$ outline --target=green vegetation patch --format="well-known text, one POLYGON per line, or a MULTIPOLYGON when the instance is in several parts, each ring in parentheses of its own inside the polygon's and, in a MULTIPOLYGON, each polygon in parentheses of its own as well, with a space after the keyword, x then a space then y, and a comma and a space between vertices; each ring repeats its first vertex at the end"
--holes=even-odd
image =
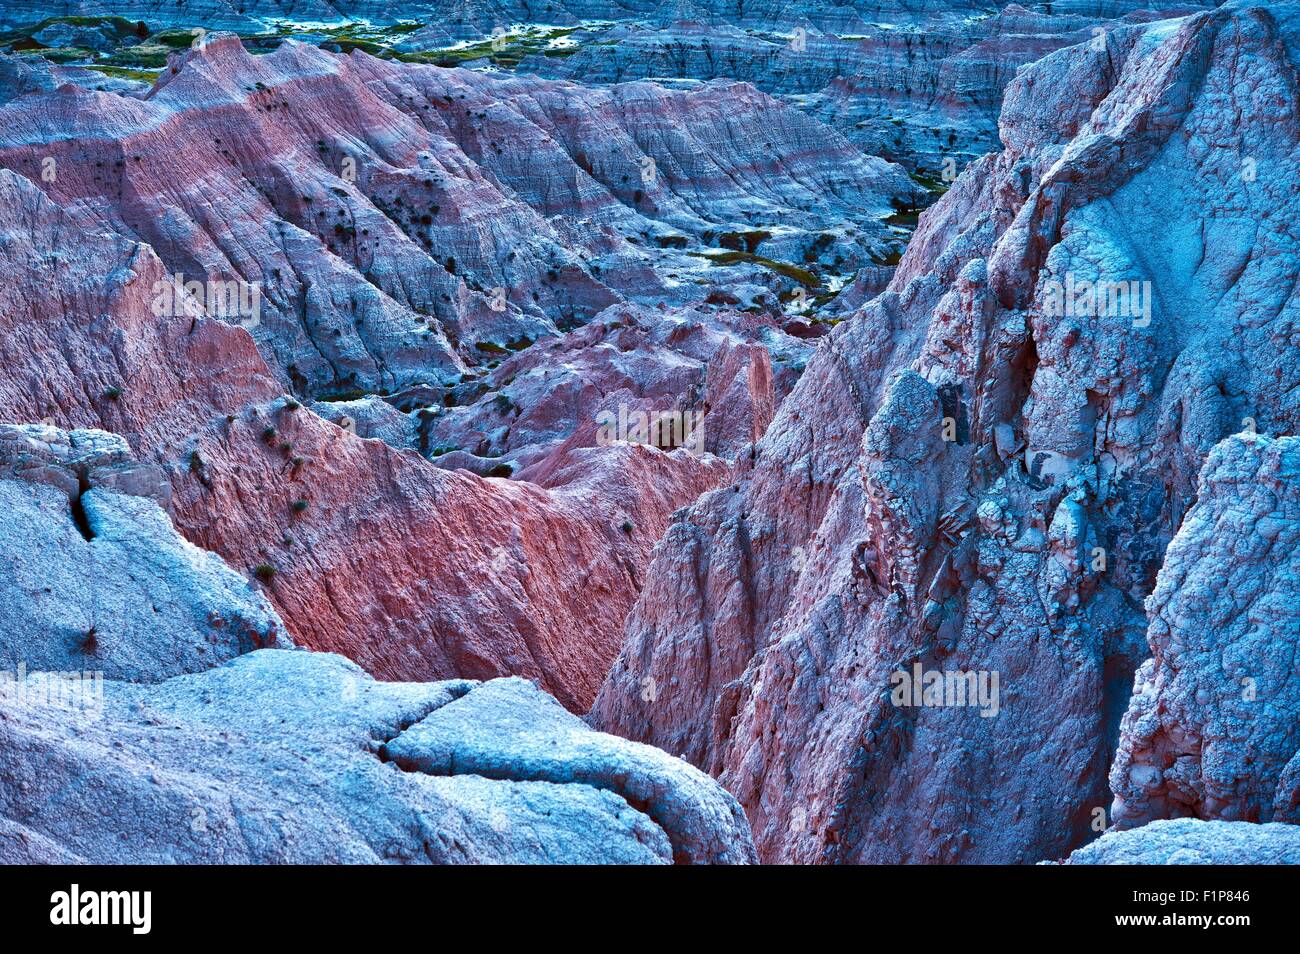
POLYGON ((113 78, 138 81, 152 85, 157 79, 160 71, 153 71, 98 64, 87 64, 87 68, 113 78))
POLYGON ((732 266, 740 264, 752 264, 759 265, 793 280, 810 289, 822 288, 821 278, 811 271, 791 264, 773 260, 744 251, 727 251, 714 253, 689 253, 705 259, 715 266, 732 266))

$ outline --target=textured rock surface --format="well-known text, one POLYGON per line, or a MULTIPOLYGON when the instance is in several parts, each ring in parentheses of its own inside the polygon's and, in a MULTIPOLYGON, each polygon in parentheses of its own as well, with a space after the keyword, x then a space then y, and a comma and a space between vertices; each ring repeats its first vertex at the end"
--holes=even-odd
POLYGON ((374 682, 352 663, 328 654, 263 649, 201 674, 181 676, 148 687, 108 681, 101 707, 70 712, 36 699, 0 699, 0 862, 179 863, 666 863, 672 861, 746 862, 754 856, 743 814, 730 796, 700 772, 659 752, 592 732, 523 680, 413 684, 374 682), (443 765, 427 773, 402 770, 384 758, 385 747, 396 743, 414 760, 431 753, 468 748, 494 759, 494 775, 458 774, 443 765), (673 807, 688 806, 668 832, 653 820, 655 805, 636 809, 620 792, 640 792, 643 785, 673 807), (508 734, 485 738, 478 727, 490 720, 508 734), (538 773, 539 761, 554 770, 538 773))
POLYGON ((626 645, 592 712, 595 725, 683 754, 721 777, 749 812, 761 856, 768 861, 1028 861, 1062 856, 1089 837, 1089 823, 1110 801, 1104 778, 1136 666, 1145 657, 1143 600, 1151 591, 1165 547, 1194 499, 1196 474, 1213 445, 1252 418, 1260 431, 1289 432, 1298 424, 1292 283, 1300 267, 1292 234, 1296 6, 1234 3, 1214 12, 1109 35, 1104 50, 1087 44, 1055 53, 1020 73, 1008 89, 1001 124, 1004 152, 974 164, 922 221, 888 292, 826 337, 736 484, 714 491, 673 523, 628 624, 626 645), (919 662, 928 670, 999 673, 1001 710, 987 719, 974 707, 903 707, 892 704, 890 676, 919 662), (1119 309, 1054 314, 1051 285, 1077 279, 1151 282, 1150 319, 1119 309))
MULTIPOLYGON (((276 44, 284 34, 333 47, 349 15, 366 19, 353 25, 397 55, 429 51, 431 61, 480 67, 490 63, 544 76, 571 78, 586 84, 648 79, 694 83, 721 79, 746 81, 827 122, 868 152, 938 173, 949 159, 964 162, 995 146, 1000 95, 1020 67, 1058 49, 1134 23, 1181 15, 1215 5, 1207 0, 1179 3, 1114 0, 1104 3, 1029 2, 1023 5, 981 2, 737 3, 733 0, 547 3, 544 10, 531 3, 440 0, 424 3, 253 3, 235 7, 207 0, 172 9, 154 0, 109 5, 102 0, 84 0, 62 7, 43 4, 27 18, 51 12, 118 13, 145 18, 150 24, 237 30, 260 44, 276 44), (541 22, 551 42, 514 48, 520 25, 541 22), (373 26, 401 19, 427 25, 395 35, 375 34, 373 26), (485 43, 494 33, 508 37, 495 54, 485 43), (467 40, 481 58, 464 59, 467 40)), ((53 33, 91 36, 94 28, 57 22, 36 30, 33 39, 60 48, 53 33)), ((18 0, 14 23, 23 22, 26 3, 18 0)))
POLYGON ((830 124, 869 153, 938 172, 949 158, 961 164, 996 146, 998 109, 1004 89, 1020 68, 1055 50, 1092 39, 1094 32, 1120 29, 1132 22, 1186 13, 1212 4, 1123 2, 1083 5, 1052 3, 1000 6, 980 3, 932 4, 844 4, 827 11, 811 5, 696 4, 697 13, 688 19, 631 25, 600 34, 595 42, 580 42, 576 55, 560 58, 535 55, 521 65, 540 74, 581 78, 587 82, 612 82, 653 77, 679 77, 703 81, 722 77, 747 81, 830 124))
POLYGON ((1242 822, 1205 822, 1182 819, 1171 821, 1157 821, 1129 831, 1110 831, 1095 842, 1072 853, 1065 863, 1076 865, 1142 865, 1165 864, 1202 865, 1300 864, 1300 827, 1282 824, 1250 824, 1242 822))
POLYGON ((55 466, 99 471, 130 465, 129 451, 121 437, 103 432, 5 426, 0 431, 5 464, 42 458, 60 462, 0 478, 0 558, 5 565, 0 608, 0 862, 184 863, 459 862, 554 863, 745 863, 755 858, 746 818, 733 797, 700 771, 656 749, 596 733, 524 679, 380 684, 341 656, 291 651, 278 618, 266 599, 218 558, 182 540, 154 501, 92 486, 71 500, 47 473, 55 466))
POLYGON ((13 421, 52 420, 61 427, 102 428, 122 435, 143 461, 163 468, 170 483, 177 526, 191 542, 216 552, 241 572, 270 567, 261 584, 299 645, 344 653, 381 677, 404 679, 525 675, 579 711, 587 707, 617 647, 620 625, 640 586, 640 575, 672 512, 724 477, 726 466, 710 458, 627 445, 591 457, 551 489, 439 470, 415 454, 363 439, 286 399, 245 330, 200 315, 153 316, 150 290, 165 268, 148 248, 56 207, 23 177, 0 170, 0 315, 0 354, 7 372, 0 380, 0 414, 13 421))
MULTIPOLYGON (((444 453, 454 447, 508 466, 523 475, 560 447, 593 446, 600 438, 600 420, 618 421, 640 410, 701 427, 702 440, 691 441, 685 427, 679 437, 695 451, 732 459, 766 430, 776 404, 790 392, 812 349, 809 345, 783 332, 771 316, 696 309, 661 312, 630 306, 613 306, 586 325, 558 339, 542 341, 503 361, 497 368, 463 388, 466 400, 458 406, 412 412, 419 422, 417 446, 442 466, 464 466, 459 455, 444 453)), ((660 446, 674 446, 666 438, 660 446)))
POLYGON ((1111 820, 1124 829, 1155 819, 1183 817, 1258 822, 1300 822, 1300 679, 1294 659, 1300 636, 1300 438, 1234 437, 1215 448, 1204 467, 1197 499, 1170 546, 1148 605, 1152 658, 1140 668, 1110 779, 1116 797, 1111 820))
POLYGON ((99 671, 109 678, 152 682, 181 673, 198 671, 259 647, 288 645, 281 623, 265 597, 218 558, 193 546, 178 535, 164 512, 151 500, 95 487, 78 494, 73 509, 67 496, 47 483, 0 478, 0 511, 6 515, 0 531, 0 563, 4 567, 0 590, 0 668, 12 673, 22 664, 28 671, 99 671))
POLYGON ((592 731, 579 719, 520 679, 489 682, 454 704, 443 707, 386 743, 380 753, 405 769, 437 775, 462 775, 590 786, 616 792, 656 822, 669 835, 677 861, 693 863, 738 863, 754 859, 746 819, 738 804, 704 774, 654 748, 592 731))
POLYGON ((241 282, 246 304, 227 318, 248 328, 287 390, 310 396, 455 384, 467 368, 509 343, 554 334, 625 298, 649 302, 703 300, 708 290, 697 276, 771 274, 761 267, 718 269, 704 259, 727 235, 752 235, 765 254, 795 259, 822 236, 835 240, 844 269, 885 251, 892 201, 914 201, 921 192, 898 167, 862 154, 825 126, 749 87, 722 83, 684 92, 646 83, 589 89, 566 83, 391 62, 357 53, 344 58, 295 41, 255 57, 234 36, 219 36, 179 55, 144 101, 67 85, 15 98, 0 113, 0 163, 37 182, 54 200, 153 247, 172 274, 206 286, 201 306, 222 305, 208 283, 241 282))

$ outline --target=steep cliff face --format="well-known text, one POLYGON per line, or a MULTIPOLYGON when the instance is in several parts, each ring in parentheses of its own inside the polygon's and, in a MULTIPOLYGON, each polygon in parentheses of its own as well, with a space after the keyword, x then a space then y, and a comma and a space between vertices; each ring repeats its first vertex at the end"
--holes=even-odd
POLYGON ((525 674, 578 710, 586 709, 616 649, 619 629, 669 514, 724 478, 728 466, 711 457, 626 444, 602 449, 550 489, 437 469, 415 453, 358 437, 285 396, 245 330, 199 314, 153 315, 150 291, 166 270, 150 249, 57 206, 23 177, 0 170, 0 268, 0 354, 7 372, 0 380, 0 412, 11 421, 46 421, 63 428, 102 428, 122 435, 143 461, 163 468, 177 525, 191 542, 216 552, 245 574, 255 574, 299 645, 344 653, 380 677, 417 679, 525 674))
POLYGON ((1156 586, 1147 603, 1151 624, 1148 634, 1153 657, 1140 668, 1111 775, 1114 823, 1122 830, 1165 817, 1257 822, 1300 822, 1300 680, 1293 660, 1300 630, 1296 601, 1300 596, 1300 439, 1247 435, 1226 440, 1212 452, 1202 472, 1197 499, 1167 551, 1156 586))
POLYGON ((1136 665, 1146 656, 1144 606, 1167 545, 1195 498, 1197 473, 1213 445, 1234 431, 1291 432, 1300 418, 1291 291, 1300 263, 1289 223, 1294 206, 1297 6, 1232 3, 1217 11, 1107 34, 1105 43, 1064 49, 1021 72, 1008 89, 1000 127, 1004 150, 973 165, 927 214, 887 293, 826 337, 742 474, 674 521, 627 626, 627 642, 591 713, 595 725, 676 751, 719 776, 747 807, 761 855, 769 861, 1023 861, 1060 857, 1087 838, 1110 802, 1104 779, 1136 665), (896 692, 901 680, 930 673, 970 675, 977 704, 896 692))

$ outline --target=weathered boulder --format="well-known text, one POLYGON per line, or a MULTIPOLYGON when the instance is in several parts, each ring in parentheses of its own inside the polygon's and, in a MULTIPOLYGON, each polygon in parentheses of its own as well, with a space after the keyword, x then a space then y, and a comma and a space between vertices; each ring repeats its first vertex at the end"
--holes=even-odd
POLYGON ((671 513, 723 479, 726 466, 715 459, 628 445, 588 459, 568 491, 441 470, 419 456, 328 423, 282 391, 245 330, 202 314, 152 314, 152 289, 166 269, 149 248, 54 204, 23 176, 0 169, 0 378, 0 416, 15 421, 49 420, 67 429, 99 428, 121 435, 144 463, 160 468, 168 480, 177 527, 185 537, 257 579, 299 646, 343 653, 380 677, 414 680, 523 674, 578 711, 586 710, 618 645, 620 626, 671 513))
POLYGON ((341 656, 264 649, 205 672, 144 686, 108 680, 96 705, 68 708, 31 693, 0 694, 0 862, 112 863, 592 863, 747 862, 754 854, 743 814, 730 796, 698 770, 654 750, 592 732, 524 680, 419 684, 377 683, 341 656), (440 764, 406 772, 384 754, 398 745, 412 764, 443 750, 499 753, 488 776, 440 764), (661 823, 655 820, 660 803, 692 809, 661 823), (480 727, 488 722, 504 732, 485 739, 480 727), (647 804, 628 801, 643 792, 654 793, 647 804))
POLYGON ((101 431, 61 431, 53 427, 0 425, 0 565, 0 668, 7 672, 95 672, 106 678, 152 683, 183 673, 200 671, 256 648, 289 646, 282 623, 263 594, 218 558, 191 545, 175 531, 166 513, 145 493, 131 495, 130 481, 118 479, 133 468, 129 447, 121 437, 101 431))
POLYGON ((1300 864, 1300 827, 1277 823, 1264 824, 1181 819, 1155 822, 1127 831, 1110 830, 1098 840, 1073 852, 1063 863, 1074 865, 1230 865, 1300 864))

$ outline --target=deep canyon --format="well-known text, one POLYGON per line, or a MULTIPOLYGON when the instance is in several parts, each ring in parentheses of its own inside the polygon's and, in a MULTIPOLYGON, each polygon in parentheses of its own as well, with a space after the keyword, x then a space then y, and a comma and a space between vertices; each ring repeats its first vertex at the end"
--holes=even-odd
POLYGON ((1300 2, 806 0, 9 0, 0 13, 0 861, 8 863, 1300 864, 1300 191, 1300 2))

